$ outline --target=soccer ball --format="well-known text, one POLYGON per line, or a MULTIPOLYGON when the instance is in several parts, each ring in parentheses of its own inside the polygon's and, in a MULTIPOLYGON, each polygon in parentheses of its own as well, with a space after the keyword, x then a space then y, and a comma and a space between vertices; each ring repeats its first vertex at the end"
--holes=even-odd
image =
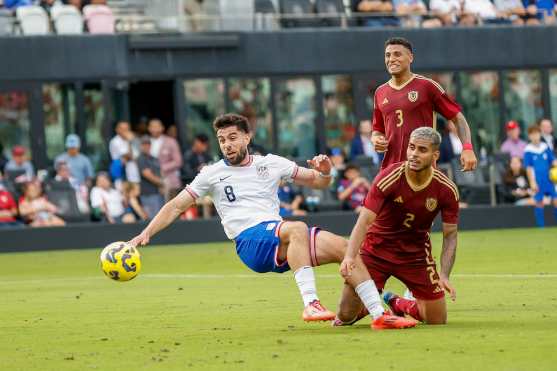
POLYGON ((139 251, 125 242, 113 242, 104 248, 100 255, 101 267, 106 276, 117 281, 129 281, 136 277, 140 271, 141 267, 141 257, 139 251))
POLYGON ((550 174, 549 172, 550 179, 552 182, 557 184, 557 167, 554 167, 550 169, 550 174))

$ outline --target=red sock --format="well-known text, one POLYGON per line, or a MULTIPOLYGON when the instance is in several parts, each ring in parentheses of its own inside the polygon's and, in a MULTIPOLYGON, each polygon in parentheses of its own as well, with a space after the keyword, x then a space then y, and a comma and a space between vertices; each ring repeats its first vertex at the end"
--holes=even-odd
POLYGON ((420 315, 417 303, 415 300, 410 300, 400 297, 396 297, 391 300, 390 304, 395 312, 402 312, 410 316, 419 321, 423 320, 420 315))

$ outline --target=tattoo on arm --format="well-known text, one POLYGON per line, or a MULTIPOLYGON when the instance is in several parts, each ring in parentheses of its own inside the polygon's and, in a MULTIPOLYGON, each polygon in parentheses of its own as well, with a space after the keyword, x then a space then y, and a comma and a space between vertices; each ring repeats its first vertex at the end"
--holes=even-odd
POLYGON ((441 255, 441 275, 449 277, 453 267, 456 258, 457 236, 457 225, 451 224, 443 224, 443 243, 441 255))
POLYGON ((471 133, 469 125, 466 119, 462 113, 458 113, 456 117, 453 120, 456 126, 458 134, 458 136, 461 141, 461 143, 471 143, 471 133))

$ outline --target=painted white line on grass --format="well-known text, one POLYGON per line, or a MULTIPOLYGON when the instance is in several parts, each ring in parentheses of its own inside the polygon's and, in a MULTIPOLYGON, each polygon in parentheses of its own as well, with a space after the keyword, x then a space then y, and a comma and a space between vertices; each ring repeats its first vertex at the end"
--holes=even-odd
MULTIPOLYGON (((287 274, 283 275, 269 275, 247 274, 144 274, 140 275, 142 279, 192 279, 194 280, 205 279, 209 280, 214 279, 262 279, 268 278, 277 279, 291 279, 291 275, 287 274)), ((100 274, 97 276, 75 277, 47 277, 39 279, 2 280, 0 277, 0 286, 7 286, 17 284, 35 284, 40 285, 42 284, 55 283, 85 282, 93 280, 108 280, 100 274)), ((494 279, 553 279, 557 278, 557 274, 553 273, 539 274, 530 274, 496 273, 492 274, 474 273, 451 274, 451 278, 474 279, 483 279, 487 278, 494 279)), ((317 279, 340 279, 340 276, 336 274, 317 274, 317 279)))

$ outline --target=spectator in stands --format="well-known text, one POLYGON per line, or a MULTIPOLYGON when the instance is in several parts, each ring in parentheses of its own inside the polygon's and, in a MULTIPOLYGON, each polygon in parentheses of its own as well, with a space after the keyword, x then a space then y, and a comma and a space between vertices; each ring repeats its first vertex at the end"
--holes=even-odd
POLYGON ((59 6, 63 4, 60 0, 40 0, 39 5, 40 6, 49 14, 50 14, 52 8, 56 6, 59 6))
POLYGON ((34 5, 34 0, 4 0, 4 7, 8 9, 15 9, 22 6, 27 6, 34 5))
POLYGON ((194 139, 191 148, 185 152, 183 158, 182 179, 187 183, 191 182, 203 167, 211 163, 212 159, 209 153, 209 139, 207 135, 203 134, 198 134, 194 139))
POLYGON ((52 181, 50 182, 51 186, 55 186, 55 183, 64 183, 68 184, 75 191, 77 203, 79 211, 83 214, 90 214, 89 201, 89 191, 87 185, 79 182, 73 177, 71 175, 69 167, 65 161, 61 160, 54 164, 55 166, 56 174, 52 181))
POLYGON ((26 157, 26 151, 25 147, 17 145, 12 148, 12 157, 10 161, 9 160, 5 167, 5 172, 11 172, 15 173, 20 172, 25 175, 25 181, 30 181, 34 178, 35 174, 34 168, 32 164, 26 157))
POLYGON ((539 24, 539 22, 550 24, 555 23, 555 13, 557 10, 557 3, 553 0, 523 0, 525 6, 528 14, 531 18, 526 22, 529 24, 539 24), (528 21, 532 20, 530 23, 528 21), (533 20, 535 19, 537 22, 533 20))
POLYGON ((356 13, 375 13, 378 15, 361 18, 362 25, 369 27, 385 27, 387 26, 396 27, 400 26, 400 22, 398 18, 394 16, 384 15, 387 13, 394 13, 394 8, 391 0, 352 0, 352 10, 356 13))
POLYGON ((545 142, 541 142, 541 133, 540 129, 536 124, 528 128, 528 136, 531 142, 525 147, 524 158, 524 165, 526 168, 530 186, 535 193, 534 198, 536 203, 535 212, 536 223, 538 227, 545 227, 544 208, 544 197, 549 196, 552 200, 554 208, 553 211, 556 222, 557 220, 557 193, 556 188, 549 178, 549 172, 552 166, 557 166, 557 160, 545 142))
POLYGON ((72 5, 81 11, 83 7, 89 3, 89 1, 85 0, 63 0, 63 3, 66 5, 72 5))
POLYGON ((527 13, 525 8, 521 0, 493 0, 497 11, 502 14, 509 19, 510 19, 513 24, 519 25, 524 24, 524 21, 527 17, 527 13))
POLYGON ((141 148, 140 146, 141 152, 137 161, 141 177, 140 190, 140 200, 146 213, 149 218, 153 218, 162 207, 164 203, 164 199, 161 193, 163 186, 163 180, 161 177, 159 161, 151 155, 151 150, 152 144, 151 140, 147 135, 140 138, 141 148))
POLYGON ((507 139, 503 143, 500 150, 505 153, 509 153, 511 157, 516 157, 523 158, 524 154, 524 150, 526 146, 526 142, 520 139, 520 128, 519 124, 515 121, 509 121, 506 125, 507 139))
POLYGON ((439 120, 440 125, 439 130, 442 135, 442 141, 440 147, 440 154, 439 163, 449 163, 452 159, 456 157, 460 157, 462 150, 462 144, 458 136, 457 131, 455 124, 451 121, 443 121, 439 120))
POLYGON ((4 172, 5 165, 7 164, 8 160, 5 156, 4 153, 4 148, 2 143, 0 141, 0 172, 4 172))
POLYGON ((5 227, 19 226, 21 225, 16 218, 18 214, 16 202, 11 194, 4 186, 1 182, 2 178, 2 174, 0 172, 0 228, 5 227))
POLYGON ((109 150, 112 162, 111 165, 111 175, 114 180, 126 177, 123 180, 135 183, 139 183, 140 181, 139 171, 135 160, 139 154, 138 144, 135 140, 135 135, 131 129, 129 122, 125 121, 119 121, 116 125, 115 129, 116 135, 109 141, 109 150), (120 173, 121 177, 116 175, 120 173))
POLYGON ((62 226, 66 224, 61 218, 56 215, 57 209, 55 205, 48 201, 46 197, 42 193, 42 189, 40 183, 35 181, 31 181, 26 183, 24 187, 24 194, 19 201, 19 211, 21 216, 26 222, 28 224, 33 227, 58 226, 62 226))
POLYGON ((378 153, 375 150, 373 144, 371 140, 372 128, 370 120, 362 120, 359 125, 359 135, 355 136, 351 144, 350 159, 353 159, 360 156, 363 156, 371 158, 374 164, 379 164, 380 161, 378 153))
POLYGON ((165 132, 167 136, 168 136, 177 140, 178 140, 178 130, 176 125, 172 125, 168 127, 165 132))
POLYGON ((69 167, 72 178, 73 177, 81 184, 86 184, 87 186, 91 186, 94 173, 92 164, 89 158, 80 152, 81 140, 76 134, 70 134, 66 137, 65 146, 67 151, 56 157, 55 162, 64 161, 69 167))
POLYGON ((402 24, 407 27, 419 27, 422 21, 422 16, 427 14, 427 8, 422 0, 393 0, 393 5, 396 13, 402 21, 402 24))
POLYGON ((123 222, 123 219, 125 212, 123 195, 113 187, 108 173, 104 172, 99 172, 96 179, 95 186, 92 188, 90 196, 91 201, 91 205, 97 215, 99 215, 105 220, 112 224, 123 222))
POLYGON ((345 156, 343 150, 340 148, 333 148, 329 154, 331 162, 333 166, 331 170, 331 174, 333 179, 330 188, 334 193, 338 188, 339 183, 340 185, 341 175, 343 174, 346 167, 345 156))
POLYGON ((547 118, 540 119, 539 125, 541 133, 542 141, 546 143, 552 152, 557 153, 557 138, 553 134, 553 129, 551 120, 547 118))
POLYGON ((440 19, 444 26, 454 25, 457 21, 458 17, 460 17, 462 8, 460 0, 431 0, 429 4, 431 12, 440 19))
POLYGON ((129 223, 148 219, 148 216, 146 212, 143 208, 139 200, 140 194, 140 186, 136 183, 129 182, 125 182, 122 187, 122 191, 124 199, 124 203, 126 207, 124 216, 123 217, 123 223, 129 223))
POLYGON ((360 169, 356 164, 348 164, 344 172, 344 177, 340 182, 337 193, 338 199, 343 202, 344 206, 357 212, 358 213, 360 211, 362 203, 366 196, 371 186, 368 180, 361 176, 360 169))
POLYGON ((303 216, 308 213, 304 210, 300 208, 304 200, 302 195, 298 192, 295 191, 291 185, 285 182, 282 182, 278 190, 278 195, 280 203, 280 210, 279 212, 282 217, 295 216, 303 216))
POLYGON ((517 205, 534 205, 534 201, 532 197, 533 193, 530 188, 526 171, 522 164, 522 159, 518 157, 511 157, 508 168, 503 176, 503 180, 504 192, 503 196, 505 201, 513 203, 517 205))
POLYGON ((181 187, 180 170, 183 164, 180 148, 178 142, 174 139, 164 134, 164 128, 163 123, 157 118, 150 120, 148 128, 151 138, 151 155, 159 160, 161 172, 164 184, 164 193, 166 201, 172 198, 179 192, 181 187))
POLYGON ((496 8, 494 4, 489 0, 464 0, 462 9, 464 14, 468 15, 472 15, 482 20, 483 23, 511 23, 507 20, 505 20, 503 13, 498 13, 496 8))

